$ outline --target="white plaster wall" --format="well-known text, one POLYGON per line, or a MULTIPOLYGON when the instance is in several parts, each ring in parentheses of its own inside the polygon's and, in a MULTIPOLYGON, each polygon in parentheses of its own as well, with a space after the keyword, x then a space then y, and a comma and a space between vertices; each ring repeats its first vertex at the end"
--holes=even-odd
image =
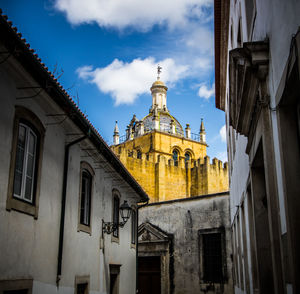
MULTIPOLYGON (((233 48, 237 47, 237 40, 238 23, 241 16, 242 30, 242 38, 243 42, 256 41, 261 41, 268 38, 270 47, 270 58, 268 82, 270 97, 270 105, 273 109, 276 106, 275 99, 281 79, 283 78, 283 73, 289 53, 292 36, 296 33, 300 24, 299 18, 300 10, 300 1, 294 0, 283 1, 281 0, 256 0, 256 18, 251 41, 248 38, 244 1, 239 1, 231 0, 230 5, 229 40, 229 50, 232 49, 231 44, 233 44, 233 48), (230 32, 232 24, 233 38, 232 43, 230 37, 230 32)), ((248 157, 245 153, 247 139, 239 135, 236 145, 236 152, 233 164, 233 171, 231 177, 230 193, 231 221, 233 221, 238 208, 235 206, 239 205, 246 190, 246 182, 249 175, 249 166, 248 157)), ((281 228, 282 234, 286 232, 286 220, 283 193, 283 189, 281 167, 281 161, 279 149, 278 124, 276 112, 271 112, 273 134, 278 193, 279 201, 281 228)), ((251 294, 253 290, 251 272, 251 266, 249 239, 249 231, 247 201, 245 201, 246 228, 248 259, 251 294)), ((234 293, 245 293, 236 287, 234 293)), ((227 78, 227 85, 226 96, 229 93, 228 82, 227 78)))
POLYGON ((62 275, 59 288, 56 287, 56 277, 63 174, 64 150, 66 140, 65 133, 75 131, 67 125, 48 125, 49 119, 46 115, 56 107, 42 94, 34 99, 24 99, 16 101, 16 85, 28 86, 27 77, 15 72, 13 68, 15 64, 6 63, 0 67, 0 89, 1 93, 0 106, 0 234, 0 280, 9 279, 33 278, 33 293, 74 293, 75 276, 90 275, 90 293, 108 293, 109 280, 109 263, 121 264, 120 273, 120 294, 129 294, 135 293, 136 278, 136 250, 130 247, 131 237, 131 219, 120 231, 119 244, 111 242, 111 235, 105 235, 105 244, 104 253, 100 248, 101 226, 101 220, 112 221, 112 189, 117 188, 122 196, 120 203, 127 199, 130 205, 136 203, 139 198, 133 190, 121 188, 114 184, 114 176, 110 176, 94 162, 90 157, 81 157, 86 154, 80 148, 78 144, 71 147, 70 154, 66 207, 64 241, 62 267, 62 275), (41 177, 38 219, 14 210, 6 211, 6 205, 12 136, 15 104, 21 105, 29 109, 37 115, 46 129, 44 142, 41 177), (80 172, 80 162, 84 158, 95 170, 91 217, 92 230, 91 235, 81 231, 77 232, 78 216, 80 172))
POLYGON ((233 162, 233 167, 231 176, 230 189, 230 204, 231 222, 233 221, 237 211, 238 207, 241 203, 241 198, 246 188, 249 172, 249 160, 248 156, 245 152, 248 140, 245 136, 239 135, 236 141, 236 150, 233 162))

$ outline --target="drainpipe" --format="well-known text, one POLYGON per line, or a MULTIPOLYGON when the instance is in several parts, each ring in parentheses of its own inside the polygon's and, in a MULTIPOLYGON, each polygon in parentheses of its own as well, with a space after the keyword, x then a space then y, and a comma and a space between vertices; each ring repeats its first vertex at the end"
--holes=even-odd
POLYGON ((85 136, 84 136, 69 143, 65 146, 64 168, 63 173, 63 185, 62 194, 61 211, 60 224, 59 241, 58 254, 57 275, 56 282, 58 288, 59 284, 61 277, 62 262, 63 248, 64 234, 65 212, 66 197, 67 187, 68 169, 69 157, 69 153, 70 147, 82 141, 88 137, 86 134, 85 136))
POLYGON ((136 247, 136 293, 138 293, 138 234, 139 218, 139 209, 148 205, 149 201, 148 199, 147 202, 138 206, 137 209, 137 235, 136 239, 137 237, 136 244, 137 242, 136 247))

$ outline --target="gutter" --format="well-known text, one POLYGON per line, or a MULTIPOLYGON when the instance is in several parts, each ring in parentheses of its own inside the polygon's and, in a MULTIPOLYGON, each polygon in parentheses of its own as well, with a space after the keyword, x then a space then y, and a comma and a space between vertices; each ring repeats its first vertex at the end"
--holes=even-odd
POLYGON ((58 288, 60 280, 61 279, 62 263, 63 248, 64 234, 65 213, 66 197, 67 187, 68 171, 69 155, 70 147, 82 141, 88 137, 86 134, 85 136, 84 136, 69 143, 65 146, 64 168, 63 173, 63 181, 62 198, 61 207, 60 228, 59 237, 58 252, 58 256, 57 273, 56 282, 58 288))

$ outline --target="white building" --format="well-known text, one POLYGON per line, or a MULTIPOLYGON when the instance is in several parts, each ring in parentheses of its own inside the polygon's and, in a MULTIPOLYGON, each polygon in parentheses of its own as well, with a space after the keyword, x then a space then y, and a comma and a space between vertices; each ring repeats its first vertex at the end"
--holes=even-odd
POLYGON ((280 1, 262 0, 215 0, 215 54, 216 76, 216 107, 225 111, 229 160, 231 219, 233 246, 234 277, 235 293, 300 293, 300 233, 300 188, 299 184, 300 174, 300 81, 299 77, 300 63, 300 37, 299 28, 300 2, 295 0, 280 1))
POLYGON ((1 15, 0 20, 0 197, 0 293, 126 293, 131 294, 136 292, 136 245, 137 203, 148 201, 148 196, 128 172, 80 110, 26 42, 6 18, 1 15), (117 226, 111 234, 106 233, 112 228, 112 223, 116 224, 123 221, 118 212, 125 200, 133 210, 129 221, 122 227, 117 226))

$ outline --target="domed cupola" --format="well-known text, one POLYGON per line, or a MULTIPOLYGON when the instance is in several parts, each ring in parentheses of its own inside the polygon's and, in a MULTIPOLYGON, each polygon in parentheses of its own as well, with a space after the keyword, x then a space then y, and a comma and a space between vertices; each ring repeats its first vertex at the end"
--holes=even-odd
POLYGON ((151 90, 152 98, 152 106, 150 110, 150 112, 154 111, 154 109, 157 109, 159 111, 168 111, 167 106, 166 96, 168 88, 166 86, 160 79, 160 75, 161 71, 162 68, 158 65, 157 71, 158 75, 157 74, 157 79, 152 85, 150 89, 151 90))

